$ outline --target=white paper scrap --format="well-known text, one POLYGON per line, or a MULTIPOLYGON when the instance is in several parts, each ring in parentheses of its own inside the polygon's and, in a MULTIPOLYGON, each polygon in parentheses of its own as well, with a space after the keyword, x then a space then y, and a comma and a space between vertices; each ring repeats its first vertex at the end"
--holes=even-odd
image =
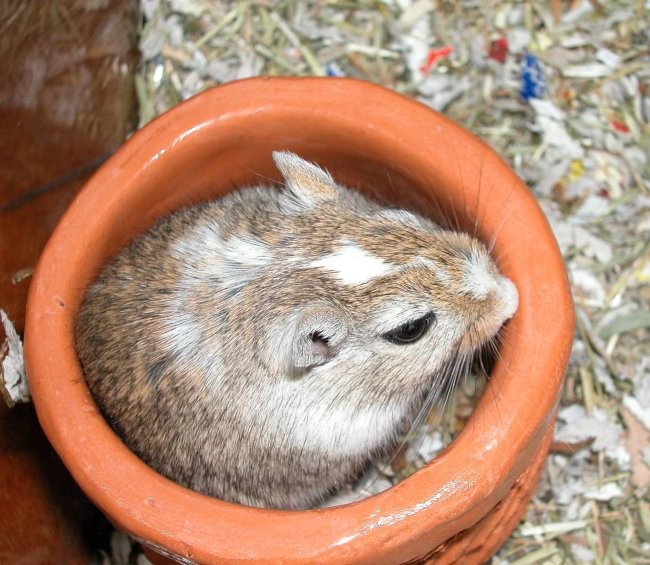
POLYGON ((0 315, 6 336, 5 343, 3 347, 3 355, 0 376, 0 390, 6 401, 10 407, 17 403, 24 402, 29 402, 31 399, 25 374, 23 355, 23 348, 21 340, 4 310, 0 309, 0 315))

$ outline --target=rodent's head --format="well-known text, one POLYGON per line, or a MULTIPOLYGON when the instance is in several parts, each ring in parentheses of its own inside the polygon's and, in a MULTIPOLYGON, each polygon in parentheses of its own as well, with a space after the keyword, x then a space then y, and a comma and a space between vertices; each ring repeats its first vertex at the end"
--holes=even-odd
MULTIPOLYGON (((467 234, 444 230, 423 217, 401 210, 383 208, 336 184, 328 173, 290 153, 276 152, 273 157, 287 184, 278 201, 282 221, 276 219, 275 234, 261 230, 255 237, 247 230, 235 246, 239 253, 233 260, 250 266, 240 301, 247 312, 255 304, 254 331, 259 357, 271 372, 285 378, 322 378, 327 386, 339 387, 342 394, 356 393, 374 397, 402 399, 431 385, 432 377, 454 356, 470 354, 491 338, 518 308, 518 293, 512 282, 501 275, 483 243, 467 234)), ((241 270, 230 268, 241 277, 241 270)))

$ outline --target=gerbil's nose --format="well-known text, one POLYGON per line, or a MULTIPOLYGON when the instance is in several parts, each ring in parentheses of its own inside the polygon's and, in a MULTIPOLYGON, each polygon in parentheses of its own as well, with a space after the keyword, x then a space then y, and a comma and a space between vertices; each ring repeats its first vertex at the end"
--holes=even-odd
POLYGON ((501 276, 498 282, 502 307, 501 310, 504 321, 510 319, 515 313, 518 307, 519 301, 518 293, 517 289, 512 281, 505 277, 501 276))

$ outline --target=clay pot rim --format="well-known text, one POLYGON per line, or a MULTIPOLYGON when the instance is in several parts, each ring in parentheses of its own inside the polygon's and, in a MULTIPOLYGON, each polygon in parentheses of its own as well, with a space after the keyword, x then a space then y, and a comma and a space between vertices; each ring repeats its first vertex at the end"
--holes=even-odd
MULTIPOLYGON (((198 95, 156 119, 132 137, 86 185, 57 228, 39 262, 30 291, 26 329, 26 360, 32 393, 40 421, 48 437, 82 488, 120 527, 149 543, 196 560, 260 558, 300 561, 326 555, 338 562, 369 559, 371 548, 380 548, 384 555, 398 555, 408 536, 422 542, 431 535, 431 523, 441 524, 435 533, 440 542, 473 524, 509 490, 551 422, 572 337, 573 313, 562 261, 545 219, 527 188, 485 144, 449 120, 423 106, 380 87, 352 79, 316 78, 253 78, 224 85, 198 95), (332 120, 345 128, 362 127, 370 139, 391 140, 401 157, 407 152, 412 162, 437 166, 426 150, 428 137, 443 135, 466 165, 481 160, 481 179, 499 179, 500 184, 490 185, 493 195, 513 221, 502 223, 478 197, 479 215, 488 231, 501 225, 495 248, 502 253, 504 270, 518 285, 521 305, 506 334, 503 355, 494 373, 495 393, 510 412, 500 414, 498 405, 481 401, 469 426, 440 457, 405 481, 383 493, 347 506, 298 512, 254 509, 214 500, 182 488, 151 470, 125 447, 100 416, 84 382, 74 351, 71 332, 77 288, 70 288, 58 265, 65 261, 73 269, 83 265, 85 231, 101 230, 101 219, 89 225, 86 215, 101 206, 106 210, 118 209, 134 177, 156 170, 157 161, 167 153, 179 153, 186 143, 200 143, 213 129, 257 117, 267 119, 273 111, 286 118, 300 110, 321 120, 332 120), (503 243, 519 232, 533 244, 545 248, 543 292, 515 263, 522 260, 522 253, 503 243), (529 395, 517 399, 505 375, 519 371, 546 376, 548 383, 530 383, 529 395), (316 94, 331 101, 298 108, 298 102, 316 94), (258 94, 256 106, 238 105, 238 100, 251 100, 251 91, 258 94), (535 359, 521 359, 520 350, 536 353, 535 359), (397 107, 401 122, 381 119, 385 115, 394 116, 397 107), (256 522, 255 536, 240 536, 256 522), (374 111, 361 106, 372 99, 374 111), (106 467, 108 461, 120 461, 116 468, 106 467), (296 541, 303 536, 311 545, 296 541), (341 104, 352 100, 352 109, 341 104), (61 410, 66 402, 74 408, 61 410), (413 140, 414 131, 422 134, 413 140)), ((455 180, 472 196, 471 174, 455 180)))

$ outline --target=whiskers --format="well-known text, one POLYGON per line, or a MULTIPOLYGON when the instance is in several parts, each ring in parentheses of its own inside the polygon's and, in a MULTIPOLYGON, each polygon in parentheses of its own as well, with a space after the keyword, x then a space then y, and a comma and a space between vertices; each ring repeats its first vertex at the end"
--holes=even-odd
MULTIPOLYGON (((452 441, 471 414, 484 388, 498 353, 499 338, 496 336, 477 353, 463 354, 458 350, 454 351, 450 359, 440 371, 433 385, 427 392, 414 419, 409 428, 390 455, 380 460, 374 461, 371 468, 354 488, 356 495, 354 500, 358 500, 379 492, 406 478, 430 461, 452 441)), ((349 498, 343 502, 350 502, 349 498)))
POLYGON ((386 466, 398 475, 400 480, 411 474, 417 469, 418 463, 423 464, 435 455, 431 449, 423 450, 429 453, 422 455, 424 442, 431 443, 429 439, 433 432, 441 427, 441 423, 446 420, 453 404, 452 400, 462 378, 468 376, 473 363, 473 356, 469 354, 463 354, 456 350, 448 362, 443 368, 427 395, 413 423, 404 437, 386 466), (394 466, 396 455, 405 452, 407 464, 397 471, 394 466))

